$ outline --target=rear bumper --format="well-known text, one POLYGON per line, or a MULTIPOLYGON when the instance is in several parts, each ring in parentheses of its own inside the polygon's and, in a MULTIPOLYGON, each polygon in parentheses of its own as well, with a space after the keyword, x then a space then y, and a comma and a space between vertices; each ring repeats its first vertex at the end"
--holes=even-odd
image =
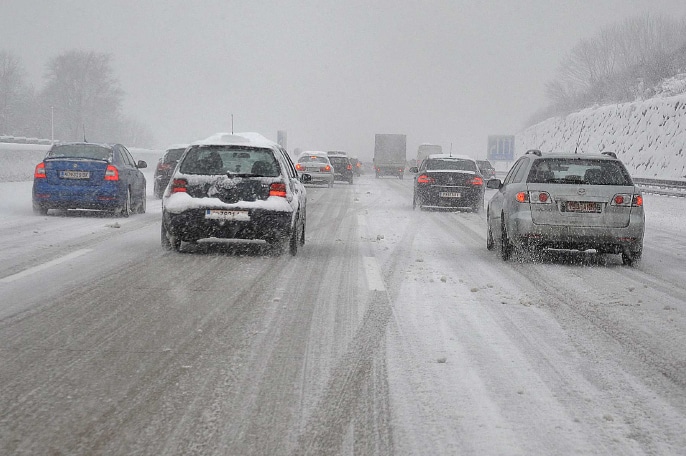
POLYGON ((124 187, 116 183, 105 182, 103 185, 97 186, 55 185, 40 181, 34 181, 32 194, 33 204, 41 207, 45 209, 90 209, 113 210, 124 205, 125 195, 124 187))
POLYGON ((508 228, 508 232, 513 241, 525 247, 554 248, 580 250, 594 249, 609 252, 619 253, 623 251, 638 251, 642 249, 644 233, 644 216, 637 214, 632 214, 629 223, 626 227, 590 227, 559 225, 538 225, 533 223, 530 217, 522 216, 511 219, 508 228))
POLYGON ((311 181, 307 184, 319 184, 324 183, 328 184, 334 182, 334 173, 322 173, 306 171, 302 172, 311 175, 311 181))
POLYGON ((418 202, 421 206, 428 207, 450 207, 454 208, 467 207, 471 208, 478 205, 482 206, 484 194, 483 188, 465 187, 445 188, 447 187, 436 187, 428 185, 421 186, 417 185, 416 192, 418 202), (461 197, 445 197, 440 194, 446 192, 455 193, 459 193, 461 197))
POLYGON ((163 210, 163 220, 162 220, 169 234, 178 238, 183 241, 191 242, 207 238, 258 240, 264 240, 270 242, 285 238, 291 235, 293 216, 292 212, 276 211, 269 211, 261 209, 248 209, 250 221, 229 221, 205 219, 205 209, 193 209, 178 213, 171 213, 163 210))

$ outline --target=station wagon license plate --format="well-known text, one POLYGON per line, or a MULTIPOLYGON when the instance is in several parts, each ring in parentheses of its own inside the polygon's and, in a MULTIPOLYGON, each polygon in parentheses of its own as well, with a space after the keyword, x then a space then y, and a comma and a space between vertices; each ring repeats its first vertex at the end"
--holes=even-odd
POLYGON ((601 206, 598 202, 594 202, 567 201, 565 208, 566 212, 594 213, 601 213, 601 206))
POLYGON ((207 209, 205 213, 205 219, 219 220, 236 221, 250 221, 249 211, 235 210, 215 210, 207 209))
POLYGON ((439 195, 440 197, 447 198, 459 198, 461 197, 461 193, 457 192, 440 192, 439 195))
POLYGON ((88 171, 78 171, 68 170, 64 170, 59 173, 60 178, 69 179, 89 179, 90 177, 90 172, 88 171))

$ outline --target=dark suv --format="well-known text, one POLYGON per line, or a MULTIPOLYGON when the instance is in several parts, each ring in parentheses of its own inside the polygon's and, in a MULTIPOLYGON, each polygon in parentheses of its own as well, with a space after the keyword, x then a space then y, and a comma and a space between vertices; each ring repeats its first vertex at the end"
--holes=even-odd
POLYGON ((445 154, 432 154, 422 161, 419 167, 411 167, 409 171, 416 174, 414 182, 413 209, 417 207, 424 208, 441 208, 470 209, 474 212, 478 212, 483 208, 484 194, 485 190, 483 178, 479 171, 475 160, 467 156, 461 156, 445 154))
POLYGON ((338 152, 330 152, 326 153, 334 169, 334 180, 348 182, 349 184, 353 184, 354 176, 353 166, 349 158, 344 153, 338 152))
POLYGON ((492 164, 487 160, 477 160, 477 165, 482 175, 486 179, 491 179, 496 177, 496 171, 492 164))
POLYGON ((176 145, 167 149, 164 155, 159 160, 154 173, 154 195, 158 198, 162 198, 163 193, 177 164, 178 161, 188 145, 176 145))
POLYGON ((302 182, 307 182, 310 176, 306 174, 300 176, 286 151, 280 146, 255 133, 218 134, 190 146, 183 155, 163 196, 162 207, 161 242, 165 249, 179 250, 182 242, 194 243, 202 239, 254 240, 265 241, 279 254, 287 246, 292 255, 296 255, 298 248, 305 243, 306 211, 306 190, 302 182))

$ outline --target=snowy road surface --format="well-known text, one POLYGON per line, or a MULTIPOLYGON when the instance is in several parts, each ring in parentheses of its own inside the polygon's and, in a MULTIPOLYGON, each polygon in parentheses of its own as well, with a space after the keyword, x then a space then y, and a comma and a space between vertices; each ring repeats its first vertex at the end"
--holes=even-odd
POLYGON ((686 455, 686 219, 686 200, 646 195, 647 229, 643 263, 637 268, 622 267, 620 257, 578 252, 544 256, 540 263, 503 260, 485 248, 485 214, 412 211, 412 179, 375 179, 365 175, 353 185, 339 183, 334 189, 309 187, 307 242, 296 258, 267 256, 257 246, 191 246, 181 253, 165 252, 160 248, 160 203, 149 195, 148 213, 126 219, 58 214, 32 215, 29 182, 0 185, 0 454, 233 455, 329 454, 468 455, 686 455))

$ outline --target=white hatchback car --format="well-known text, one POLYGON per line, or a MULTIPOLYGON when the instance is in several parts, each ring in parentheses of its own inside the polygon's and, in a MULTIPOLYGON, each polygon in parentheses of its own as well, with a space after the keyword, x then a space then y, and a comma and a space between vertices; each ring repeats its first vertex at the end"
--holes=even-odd
POLYGON ((312 177, 310 183, 325 184, 332 188, 334 184, 334 168, 330 161, 326 152, 320 151, 305 151, 299 155, 296 165, 297 172, 306 173, 312 177))

